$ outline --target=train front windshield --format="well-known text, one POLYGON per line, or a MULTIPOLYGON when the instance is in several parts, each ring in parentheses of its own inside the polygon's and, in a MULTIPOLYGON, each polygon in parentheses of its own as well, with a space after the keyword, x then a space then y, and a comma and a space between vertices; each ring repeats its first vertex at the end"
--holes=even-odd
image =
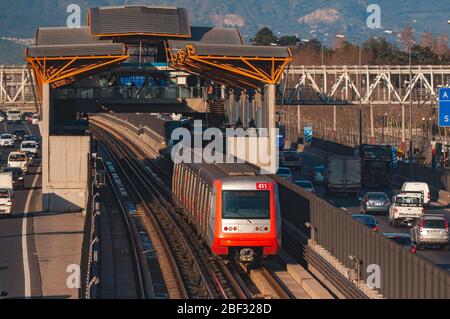
POLYGON ((222 219, 270 219, 270 191, 223 191, 223 206, 222 219))

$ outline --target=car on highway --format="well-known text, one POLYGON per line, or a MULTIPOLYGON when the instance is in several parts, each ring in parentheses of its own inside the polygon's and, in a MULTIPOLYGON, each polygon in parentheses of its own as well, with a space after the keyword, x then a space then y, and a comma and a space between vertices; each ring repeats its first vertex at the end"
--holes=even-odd
POLYGON ((39 121, 39 115, 37 114, 33 114, 31 121, 31 124, 34 125, 38 125, 39 121))
POLYGON ((379 231, 379 224, 375 219, 374 217, 370 215, 355 214, 351 216, 354 220, 362 224, 375 231, 379 231))
POLYGON ((16 167, 21 169, 24 174, 27 174, 30 162, 30 160, 28 156, 27 156, 25 152, 18 151, 16 152, 11 152, 8 157, 8 164, 6 164, 10 167, 16 167))
POLYGON ((415 244, 418 250, 419 249, 426 246, 437 246, 443 248, 448 248, 449 244, 449 230, 448 221, 444 215, 430 214, 429 215, 425 215, 418 219, 410 231, 411 238, 415 244))
POLYGON ((24 152, 29 156, 33 157, 37 157, 38 155, 38 146, 36 141, 29 140, 27 141, 22 141, 20 148, 20 150, 24 152))
POLYGON ((301 180, 297 180, 293 182, 295 183, 294 184, 300 187, 308 192, 315 194, 316 192, 316 191, 312 182, 310 181, 301 180))
POLYGON ((423 204, 426 208, 430 206, 431 196, 429 187, 427 183, 417 182, 407 182, 405 183, 404 183, 401 190, 404 191, 422 192, 423 194, 423 204))
POLYGON ((292 173, 290 169, 285 167, 279 167, 278 171, 277 171, 276 175, 282 177, 291 182, 292 182, 293 178, 292 173))
POLYGON ((298 153, 294 150, 288 150, 282 152, 280 158, 280 165, 284 167, 290 168, 293 170, 301 170, 301 167, 302 163, 298 153))
POLYGON ((316 165, 315 167, 314 165, 310 173, 310 176, 313 182, 317 184, 321 184, 324 183, 325 166, 323 165, 316 165))
POLYGON ((383 235, 387 238, 395 242, 404 248, 409 250, 412 253, 416 253, 416 247, 411 239, 411 238, 410 234, 400 233, 384 233, 383 235))
POLYGON ((22 119, 22 112, 19 110, 9 110, 7 113, 7 124, 13 123, 13 122, 17 123, 21 123, 22 119))
POLYGON ((422 217, 424 213, 423 202, 423 192, 413 192, 409 191, 407 192, 401 192, 393 197, 391 206, 389 208, 388 220, 390 226, 397 227, 401 224, 406 224, 411 227, 415 221, 422 217))
POLYGON ((37 145, 38 148, 40 148, 40 146, 41 140, 39 136, 33 135, 30 135, 26 136, 23 140, 23 142, 28 141, 35 141, 37 145))
POLYGON ((22 129, 16 129, 13 133, 13 134, 15 137, 17 141, 22 141, 23 139, 29 135, 27 131, 22 129))
POLYGON ((24 176, 21 169, 16 167, 5 167, 2 169, 2 173, 4 173, 11 172, 13 177, 13 188, 16 189, 22 189, 25 187, 24 176))
POLYGON ((33 114, 32 112, 25 112, 22 117, 23 121, 25 121, 31 124, 31 122, 33 114))
POLYGON ((390 205, 391 205, 390 201, 385 193, 381 192, 367 192, 360 200, 360 209, 362 214, 371 214, 375 213, 388 214, 390 205))
POLYGON ((15 138, 12 134, 6 133, 0 135, 0 146, 3 147, 14 147, 16 139, 15 138))

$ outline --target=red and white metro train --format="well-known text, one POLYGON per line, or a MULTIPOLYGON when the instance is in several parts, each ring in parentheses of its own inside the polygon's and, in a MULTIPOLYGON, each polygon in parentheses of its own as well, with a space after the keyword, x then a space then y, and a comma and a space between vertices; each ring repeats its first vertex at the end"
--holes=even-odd
POLYGON ((281 242, 281 218, 277 183, 266 176, 260 176, 251 168, 244 164, 182 164, 174 164, 172 186, 174 200, 183 210, 202 237, 208 244, 213 254, 224 258, 241 262, 258 262, 270 255, 277 255, 281 242))

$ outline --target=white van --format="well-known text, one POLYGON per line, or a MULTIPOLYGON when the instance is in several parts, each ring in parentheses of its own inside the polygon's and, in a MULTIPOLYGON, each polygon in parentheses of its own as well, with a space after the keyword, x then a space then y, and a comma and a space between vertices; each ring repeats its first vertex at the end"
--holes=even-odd
POLYGON ((38 125, 39 121, 39 116, 36 114, 35 113, 32 117, 31 124, 34 125, 38 125))
POLYGON ((7 112, 7 120, 8 124, 12 122, 20 123, 22 120, 22 112, 19 110, 14 109, 7 112))
POLYGON ((429 207, 431 199, 431 195, 429 187, 427 183, 417 182, 405 182, 403 185, 401 190, 404 192, 422 192, 423 194, 423 202, 424 206, 429 207))
POLYGON ((14 198, 13 187, 13 177, 12 172, 7 172, 3 173, 0 173, 0 215, 11 215, 12 209, 12 199, 14 198))
POLYGON ((26 141, 22 141, 20 150, 28 155, 32 157, 37 157, 38 153, 38 146, 36 141, 32 140, 28 140, 26 141))
POLYGON ((29 159, 25 152, 20 151, 18 152, 11 152, 8 157, 8 166, 11 167, 16 167, 21 169, 24 174, 28 174, 29 159))

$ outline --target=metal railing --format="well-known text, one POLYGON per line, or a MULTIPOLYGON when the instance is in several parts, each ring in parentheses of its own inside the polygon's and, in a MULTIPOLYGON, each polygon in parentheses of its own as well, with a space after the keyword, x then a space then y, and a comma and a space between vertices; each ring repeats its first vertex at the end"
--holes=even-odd
POLYGON ((82 253, 81 279, 80 296, 81 299, 93 299, 98 298, 99 293, 98 288, 100 277, 100 224, 98 221, 98 217, 100 214, 100 202, 96 200, 101 194, 96 191, 103 186, 104 182, 102 178, 98 178, 97 170, 96 169, 98 160, 93 158, 89 158, 89 174, 88 179, 90 188, 87 206, 82 253))
POLYGON ((157 87, 151 87, 116 86, 112 87, 80 87, 60 88, 55 90, 54 95, 56 99, 70 100, 73 99, 111 99, 134 100, 155 100, 178 99, 201 98, 203 97, 203 88, 199 87, 185 87, 179 86, 157 87))

